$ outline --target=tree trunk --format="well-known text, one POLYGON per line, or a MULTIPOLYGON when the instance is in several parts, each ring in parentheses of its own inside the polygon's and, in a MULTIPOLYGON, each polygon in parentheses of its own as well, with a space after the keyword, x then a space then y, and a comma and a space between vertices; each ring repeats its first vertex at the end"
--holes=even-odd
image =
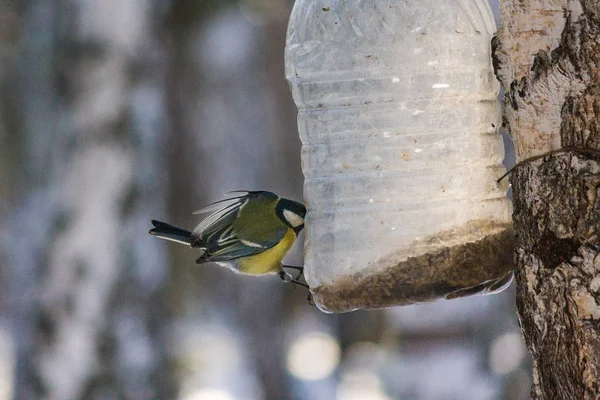
POLYGON ((23 179, 16 195, 18 205, 11 213, 8 224, 8 265, 7 272, 13 332, 17 351, 17 382, 15 399, 45 398, 62 400, 114 398, 133 399, 172 398, 168 372, 162 367, 165 354, 161 336, 162 325, 167 323, 161 298, 165 280, 164 253, 159 244, 147 235, 148 215, 159 214, 164 204, 160 194, 161 148, 164 129, 162 53, 156 30, 161 16, 155 11, 159 2, 104 1, 100 2, 31 0, 23 4, 21 51, 17 61, 18 75, 10 91, 2 94, 19 106, 20 133, 16 128, 8 133, 20 145, 19 166, 14 175, 23 179))
POLYGON ((506 91, 504 102, 504 125, 509 131, 515 143, 518 161, 561 149, 549 155, 525 162, 517 167, 510 177, 514 193, 514 222, 517 235, 516 256, 518 265, 517 278, 517 304, 521 327, 534 364, 531 399, 598 399, 600 394, 600 208, 600 68, 600 3, 596 0, 503 0, 501 4, 502 25, 493 43, 496 72, 506 91))

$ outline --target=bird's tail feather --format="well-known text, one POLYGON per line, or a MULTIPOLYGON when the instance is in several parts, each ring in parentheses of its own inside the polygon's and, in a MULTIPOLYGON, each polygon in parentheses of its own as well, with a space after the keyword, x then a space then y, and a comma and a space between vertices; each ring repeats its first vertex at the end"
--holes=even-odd
POLYGON ((155 228, 151 229, 149 233, 159 238, 183 244, 187 245, 191 245, 192 240, 191 237, 191 232, 185 229, 156 220, 152 220, 152 224, 153 224, 155 228))

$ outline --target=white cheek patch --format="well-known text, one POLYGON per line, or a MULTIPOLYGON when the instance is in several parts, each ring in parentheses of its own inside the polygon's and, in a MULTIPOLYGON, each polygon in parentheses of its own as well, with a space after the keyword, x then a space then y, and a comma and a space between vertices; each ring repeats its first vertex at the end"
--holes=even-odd
POLYGON ((295 228, 296 228, 304 224, 304 220, 302 217, 295 213, 289 210, 283 210, 283 215, 288 222, 295 228))

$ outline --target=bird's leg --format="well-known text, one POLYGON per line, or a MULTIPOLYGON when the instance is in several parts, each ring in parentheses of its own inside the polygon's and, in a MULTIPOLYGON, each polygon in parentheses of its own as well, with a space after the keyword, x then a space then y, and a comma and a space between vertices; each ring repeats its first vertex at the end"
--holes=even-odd
POLYGON ((279 278, 283 281, 287 283, 291 283, 297 285, 299 285, 308 289, 309 289, 309 286, 305 283, 302 282, 296 279, 300 276, 296 278, 294 278, 282 269, 277 274, 279 278))
POLYGON ((298 275, 293 279, 298 280, 303 274, 304 267, 295 266, 282 264, 282 268, 286 268, 293 269, 297 271, 299 271, 298 275))
POLYGON ((300 281, 293 279, 290 281, 292 284, 296 284, 306 288, 309 289, 309 285, 300 281))
POLYGON ((286 272, 282 269, 277 274, 280 279, 284 282, 289 283, 293 280, 291 276, 286 272))
MULTIPOLYGON (((288 266, 282 264, 282 268, 277 274, 280 279, 285 282, 299 285, 308 289, 309 293, 307 298, 307 302, 314 307, 315 304, 312 297, 312 293, 310 291, 309 285, 302 282, 298 281, 298 278, 302 275, 303 269, 302 267, 288 266), (285 267, 295 269, 301 271, 295 279, 290 276, 283 268, 287 268, 285 267)), ((293 287, 296 288, 296 286, 293 287)))

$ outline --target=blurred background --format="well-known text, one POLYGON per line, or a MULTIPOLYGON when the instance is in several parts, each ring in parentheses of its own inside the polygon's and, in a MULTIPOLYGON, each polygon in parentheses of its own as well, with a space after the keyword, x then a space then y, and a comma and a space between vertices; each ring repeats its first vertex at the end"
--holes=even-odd
MULTIPOLYGON (((287 21, 293 0, 0 0, 0 399, 162 399, 207 400, 299 399, 318 400, 379 400, 526 399, 531 382, 531 365, 516 321, 514 285, 501 294, 384 310, 328 315, 307 304, 305 291, 284 284, 274 277, 250 278, 213 266, 196 266, 196 253, 147 235, 152 217, 192 228, 199 220, 190 213, 232 189, 265 189, 301 201, 302 178, 295 108, 284 75, 283 56, 287 21)), ((301 239, 286 261, 302 265, 301 239)))

